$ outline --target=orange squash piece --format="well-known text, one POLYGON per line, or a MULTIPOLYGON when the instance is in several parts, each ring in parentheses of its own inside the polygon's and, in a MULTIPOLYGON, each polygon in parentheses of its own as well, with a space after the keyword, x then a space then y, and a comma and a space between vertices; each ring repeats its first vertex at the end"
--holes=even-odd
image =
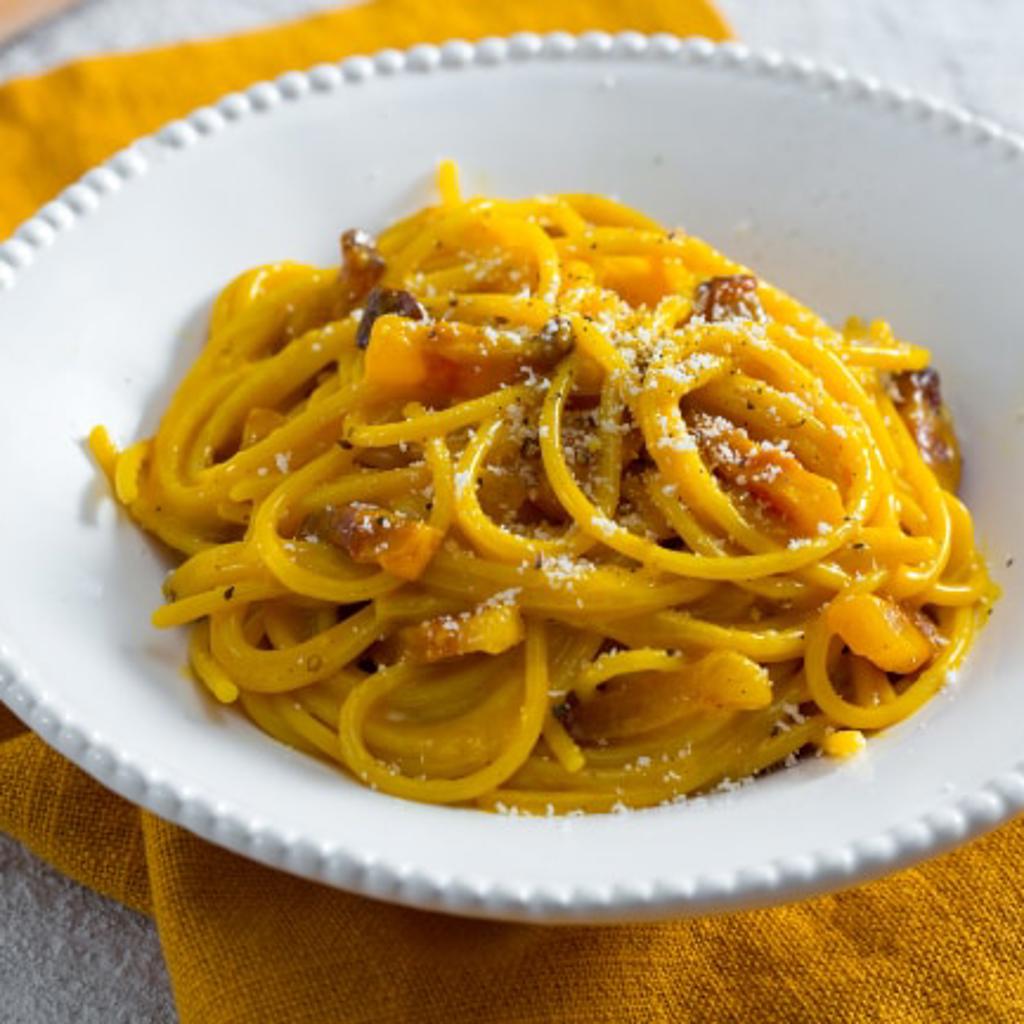
POLYGON ((735 651, 721 650, 710 653, 692 664, 686 674, 685 686, 690 699, 708 707, 736 710, 756 710, 767 706, 772 700, 772 685, 767 671, 751 659, 735 651))
POLYGON ((495 604, 457 615, 440 616, 402 630, 401 637, 409 653, 426 661, 432 662, 472 653, 500 654, 522 642, 525 636, 525 625, 520 611, 515 605, 495 604))
POLYGON ((865 748, 866 742, 863 733, 857 730, 838 730, 827 735, 823 740, 822 749, 826 755, 838 759, 847 759, 854 756, 865 748))
POLYGON ((243 424, 241 448, 248 448, 264 439, 285 422, 286 418, 279 411, 264 407, 254 407, 249 411, 243 424))
POLYGON ((527 368, 543 369, 554 364, 572 344, 571 332, 556 318, 526 341, 509 332, 504 336, 495 328, 452 321, 418 321, 387 313, 374 321, 364 359, 364 385, 379 398, 413 398, 430 402, 447 402, 456 397, 476 397, 519 379, 527 368))
POLYGON ((328 542, 345 551, 355 562, 363 564, 377 563, 386 571, 399 578, 411 581, 419 578, 440 546, 443 536, 441 532, 428 524, 408 518, 402 514, 370 503, 353 502, 326 514, 319 531, 328 542))
POLYGON ((874 594, 849 594, 835 599, 827 610, 827 623, 831 631, 840 637, 853 652, 867 659, 884 671, 902 674, 913 672, 929 661, 933 653, 932 643, 899 605, 892 601, 874 594))
POLYGON ((670 289, 660 261, 638 256, 614 256, 605 258, 600 264, 597 276, 600 285, 617 293, 634 307, 645 306, 652 309, 670 289))
POLYGON ((394 315, 383 315, 374 323, 370 342, 366 350, 364 365, 364 383, 383 395, 394 396, 414 396, 420 393, 428 378, 429 368, 421 339, 423 326, 394 315))
POLYGON ((582 740, 612 739, 629 737, 668 725, 682 716, 700 710, 756 710, 768 705, 772 698, 772 684, 767 671, 749 658, 734 651, 722 650, 712 652, 674 671, 641 673, 616 678, 602 685, 592 697, 584 701, 570 702, 566 723, 573 735, 582 740))
POLYGON ((821 523, 833 528, 843 519, 844 509, 839 490, 832 480, 809 471, 791 453, 774 449, 760 449, 751 454, 746 464, 749 491, 776 511, 802 533, 814 536, 819 531, 821 523))
POLYGON ((845 512, 839 488, 832 480, 807 470, 793 453, 781 448, 758 444, 740 427, 713 420, 711 430, 698 419, 696 433, 714 470, 722 477, 749 492, 801 534, 813 536, 818 535, 822 523, 831 528, 841 522, 845 512), (729 457, 722 457, 722 452, 729 453, 729 457))

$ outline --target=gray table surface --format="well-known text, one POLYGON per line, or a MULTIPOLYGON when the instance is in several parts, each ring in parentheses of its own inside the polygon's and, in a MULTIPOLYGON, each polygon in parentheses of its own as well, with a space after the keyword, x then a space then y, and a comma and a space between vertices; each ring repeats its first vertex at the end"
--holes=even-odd
MULTIPOLYGON (((1024 130, 1024 67, 1019 40, 1024 39, 1024 3, 1017 0, 729 0, 719 2, 746 43, 837 63, 981 112, 1019 130, 1024 130)), ((148 920, 79 886, 49 868, 15 842, 0 835, 0 1024, 109 1024, 174 1021, 176 1017, 155 929, 148 920)), ((79 7, 0 48, 0 80, 43 70, 81 55, 234 30, 337 5, 339 0, 86 0, 79 7)))

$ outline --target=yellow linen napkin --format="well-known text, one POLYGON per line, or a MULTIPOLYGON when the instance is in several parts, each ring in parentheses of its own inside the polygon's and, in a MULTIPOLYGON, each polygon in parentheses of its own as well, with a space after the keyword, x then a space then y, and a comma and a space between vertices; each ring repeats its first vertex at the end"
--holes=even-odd
MULTIPOLYGON (((183 1024, 320 1024, 468 1024, 472 1022, 675 1024, 690 1022, 1004 1022, 1024 1020, 1024 882, 1017 866, 1024 856, 1024 831, 1019 823, 925 867, 860 889, 791 907, 724 918, 627 928, 553 929, 464 921, 388 906, 298 880, 219 850, 113 796, 43 744, 0 707, 0 828, 82 883, 155 917, 183 1024)), ((514 0, 501 4, 379 0, 360 7, 233 39, 82 62, 39 78, 0 87, 0 236, 82 171, 143 132, 256 78, 389 45, 535 29, 638 28, 725 37, 728 28, 704 0, 514 0)))
POLYGON ((666 31, 721 40, 729 35, 728 27, 709 0, 376 0, 275 28, 214 41, 185 44, 134 54, 111 56, 74 63, 40 77, 23 79, 0 88, 0 238, 68 183, 136 138, 226 93, 287 71, 382 49, 457 38, 473 39, 528 30, 537 32, 635 29, 646 32, 666 31))
MULTIPOLYGON (((226 853, 110 794, 28 732, 0 742, 0 826, 73 878, 155 917, 183 1024, 652 1024, 943 1024, 1008 1024, 1024 1020, 1024 877, 1018 867, 1024 854, 1024 830, 1018 822, 931 864, 855 890, 784 908, 667 924, 612 928, 547 928, 466 921, 393 907, 305 882, 226 853)), ((16 733, 13 720, 0 707, 0 735, 16 733)))

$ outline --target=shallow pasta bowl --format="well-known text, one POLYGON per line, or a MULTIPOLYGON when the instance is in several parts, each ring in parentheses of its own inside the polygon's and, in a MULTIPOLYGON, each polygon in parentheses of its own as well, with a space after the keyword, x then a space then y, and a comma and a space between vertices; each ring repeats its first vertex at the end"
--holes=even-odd
POLYGON ((356 892, 426 908, 490 917, 550 921, 614 921, 700 913, 779 902, 861 881, 941 851, 1024 808, 1024 691, 1017 683, 1024 625, 1016 552, 1024 444, 1020 394, 1024 349, 1018 345, 1024 148, 991 125, 864 80, 728 45, 627 35, 524 36, 384 53, 290 75, 226 99, 136 144, 73 186, 0 248, 0 354, 6 499, 0 507, 0 697, 50 743, 116 792, 214 842, 274 866, 356 892), (932 346, 961 428, 967 457, 966 496, 1005 596, 954 683, 913 719, 871 740, 867 752, 850 762, 812 761, 731 792, 641 813, 558 819, 510 817, 407 803, 360 788, 337 771, 275 744, 233 711, 215 707, 183 678, 184 636, 154 631, 148 620, 168 564, 107 499, 80 442, 101 419, 122 441, 150 432, 177 379, 198 351, 214 291, 244 267, 283 258, 330 263, 339 229, 355 224, 374 228, 426 201, 439 156, 460 160, 470 189, 508 194, 582 190, 609 193, 705 237, 837 321, 849 313, 887 316, 901 335, 932 346))

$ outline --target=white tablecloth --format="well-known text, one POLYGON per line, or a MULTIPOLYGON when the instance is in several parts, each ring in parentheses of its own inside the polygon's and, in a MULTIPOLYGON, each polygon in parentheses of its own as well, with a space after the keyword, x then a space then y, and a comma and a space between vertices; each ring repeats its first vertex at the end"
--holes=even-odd
MULTIPOLYGON (((1024 129, 1024 62, 1020 57, 1020 40, 1024 38, 1024 3, 1015 0, 721 0, 739 36, 753 46, 766 46, 844 65, 987 114, 1018 130, 1024 129)), ((81 888, 46 867, 16 843, 0 835, 0 1023, 9 1024, 118 1024, 122 1022, 157 1024, 176 1020, 156 933, 148 920, 81 888)), ((336 5, 340 0, 85 0, 79 8, 0 49, 0 80, 35 72, 85 53, 130 48, 204 34, 218 33, 336 5)))

